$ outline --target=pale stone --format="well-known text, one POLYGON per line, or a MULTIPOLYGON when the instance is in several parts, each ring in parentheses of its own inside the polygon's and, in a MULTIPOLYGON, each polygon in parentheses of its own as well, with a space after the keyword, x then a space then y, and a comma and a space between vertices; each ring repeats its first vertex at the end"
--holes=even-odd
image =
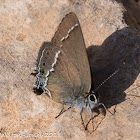
MULTIPOLYGON (((140 140, 140 98, 132 95, 140 96, 140 88, 138 87, 140 83, 140 78, 139 74, 140 68, 140 56, 139 52, 140 42, 140 36, 135 31, 139 32, 139 24, 134 23, 137 26, 132 26, 134 21, 129 19, 124 19, 124 12, 128 10, 126 7, 114 0, 88 0, 84 1, 80 0, 40 0, 42 1, 34 0, 0 0, 0 138, 3 134, 7 134, 7 139, 19 139, 19 135, 21 139, 25 139, 25 135, 29 139, 36 136, 36 139, 46 139, 45 136, 49 139, 74 139, 79 140, 77 139, 115 140, 121 139, 126 140, 140 140), (36 79, 30 75, 35 65, 39 49, 44 41, 50 42, 59 24, 64 16, 72 10, 77 16, 80 22, 88 54, 94 82, 95 88, 105 79, 111 74, 125 61, 127 62, 122 69, 104 85, 98 91, 101 95, 102 100, 112 113, 116 104, 116 114, 113 116, 108 112, 100 125, 95 132, 90 133, 92 130, 91 123, 88 127, 90 131, 85 131, 81 123, 80 115, 78 109, 71 109, 56 119, 55 118, 61 110, 61 104, 56 103, 43 94, 38 96, 33 93, 32 89, 36 79), (127 26, 126 20, 130 22, 127 26), (130 99, 124 101, 125 97, 130 99), (12 137, 8 137, 9 133, 12 137)), ((95 129, 103 117, 101 114, 94 119, 95 129)), ((87 122, 90 116, 85 110, 84 113, 84 120, 87 122)), ((135 17, 135 19, 140 20, 135 17)))

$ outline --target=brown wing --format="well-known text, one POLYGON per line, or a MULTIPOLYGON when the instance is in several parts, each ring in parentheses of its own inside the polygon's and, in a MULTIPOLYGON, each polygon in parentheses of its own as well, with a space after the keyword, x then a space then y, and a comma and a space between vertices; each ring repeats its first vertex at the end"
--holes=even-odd
POLYGON ((44 72, 45 76, 50 69, 50 71, 48 77, 47 84, 45 85, 47 88, 51 93, 52 98, 57 102, 70 102, 70 103, 78 96, 84 96, 84 92, 89 92, 91 87, 91 78, 89 64, 88 60, 84 41, 83 36, 79 22, 75 14, 73 13, 68 13, 70 14, 66 15, 60 24, 52 40, 52 46, 46 46, 45 49, 40 66, 44 68, 45 70, 45 74, 44 72), (47 66, 44 66, 44 62, 46 62, 47 66))

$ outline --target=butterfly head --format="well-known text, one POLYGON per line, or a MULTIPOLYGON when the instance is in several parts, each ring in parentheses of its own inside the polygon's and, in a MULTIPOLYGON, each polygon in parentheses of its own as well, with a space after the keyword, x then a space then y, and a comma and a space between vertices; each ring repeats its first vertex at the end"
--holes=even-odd
POLYGON ((96 92, 92 91, 88 94, 87 101, 87 109, 89 110, 90 109, 91 110, 98 106, 99 102, 99 94, 96 92))

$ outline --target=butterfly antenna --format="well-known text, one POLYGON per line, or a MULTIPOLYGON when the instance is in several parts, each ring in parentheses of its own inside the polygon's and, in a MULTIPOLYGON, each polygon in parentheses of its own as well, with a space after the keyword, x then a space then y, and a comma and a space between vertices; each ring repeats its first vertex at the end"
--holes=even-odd
POLYGON ((113 73, 106 79, 94 90, 95 92, 103 85, 111 78, 117 73, 118 73, 120 69, 121 69, 124 64, 125 66, 125 62, 123 62, 123 64, 113 73))

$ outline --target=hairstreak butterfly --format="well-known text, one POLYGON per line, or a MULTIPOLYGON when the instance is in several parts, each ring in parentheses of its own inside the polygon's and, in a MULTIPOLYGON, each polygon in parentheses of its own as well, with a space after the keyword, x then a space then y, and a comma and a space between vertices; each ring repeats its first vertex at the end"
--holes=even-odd
MULTIPOLYGON (((46 94, 55 101, 64 105, 66 105, 64 104, 71 106, 67 109, 69 109, 72 107, 76 107, 80 108, 80 111, 82 122, 86 130, 86 126, 84 124, 82 116, 83 109, 87 109, 89 112, 91 116, 91 120, 93 121, 93 114, 92 109, 101 105, 106 109, 104 105, 105 104, 99 103, 99 96, 96 92, 92 91, 91 90, 91 76, 89 64, 84 40, 80 25, 78 20, 75 14, 71 12, 64 17, 57 30, 51 42, 51 44, 45 44, 44 42, 44 46, 39 59, 38 62, 38 67, 36 76, 37 78, 36 84, 34 90, 36 91, 40 91, 46 94)), ((61 114, 67 110, 62 109, 60 113, 57 117, 61 114)))

